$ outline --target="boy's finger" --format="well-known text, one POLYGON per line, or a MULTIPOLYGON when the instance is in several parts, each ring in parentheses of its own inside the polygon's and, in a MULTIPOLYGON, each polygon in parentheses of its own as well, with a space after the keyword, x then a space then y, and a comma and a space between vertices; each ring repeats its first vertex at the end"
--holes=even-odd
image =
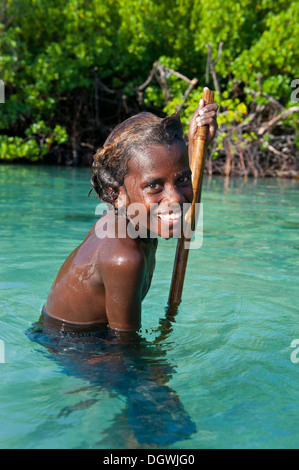
POLYGON ((214 119, 212 118, 206 118, 204 117, 198 120, 197 121, 197 126, 200 127, 205 125, 209 125, 213 123, 214 119))
POLYGON ((196 119, 196 125, 200 127, 204 125, 209 125, 213 126, 217 128, 217 120, 216 122, 215 116, 211 115, 213 113, 209 113, 208 115, 201 116, 197 118, 196 119))
POLYGON ((200 111, 198 117, 196 117, 196 120, 200 119, 202 117, 214 117, 216 116, 216 112, 212 110, 213 111, 208 111, 204 112, 200 111))
POLYGON ((211 113, 206 113, 196 118, 196 122, 197 126, 200 126, 212 123, 214 121, 216 121, 215 116, 215 112, 209 112, 211 113))
POLYGON ((215 113, 218 109, 218 105, 216 103, 212 103, 214 104, 207 105, 199 110, 199 115, 201 115, 205 113, 215 111, 215 113))
POLYGON ((193 115, 193 118, 197 117, 201 109, 202 110, 204 106, 204 104, 205 104, 203 99, 202 98, 199 102, 199 104, 195 111, 193 115))

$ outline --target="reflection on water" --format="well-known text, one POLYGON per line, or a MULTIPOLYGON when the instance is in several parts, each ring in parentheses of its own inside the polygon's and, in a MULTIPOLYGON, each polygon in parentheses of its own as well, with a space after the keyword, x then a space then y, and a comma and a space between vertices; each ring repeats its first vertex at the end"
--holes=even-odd
MULTIPOLYGON (((167 385, 174 372, 174 365, 170 365, 165 358, 165 351, 161 345, 171 331, 171 315, 168 311, 165 318, 160 324, 160 334, 154 342, 150 343, 137 333, 116 332, 108 329, 99 330, 87 333, 78 333, 54 330, 46 327, 43 316, 26 333, 29 338, 45 347, 49 354, 62 368, 65 374, 76 376, 89 382, 91 387, 98 387, 100 392, 103 388, 111 394, 120 394, 126 399, 126 406, 115 416, 111 425, 106 432, 106 437, 96 444, 101 446, 126 448, 165 446, 178 442, 191 436, 196 430, 195 425, 185 410, 177 393, 167 385)), ((63 409, 60 414, 66 416, 76 410, 90 407, 101 400, 99 393, 99 397, 84 401, 63 409)))

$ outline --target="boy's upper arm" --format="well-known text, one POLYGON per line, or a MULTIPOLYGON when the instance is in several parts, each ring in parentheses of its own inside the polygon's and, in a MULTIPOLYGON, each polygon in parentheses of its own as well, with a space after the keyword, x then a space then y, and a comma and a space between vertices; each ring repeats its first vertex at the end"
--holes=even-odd
POLYGON ((145 263, 143 255, 139 252, 119 254, 115 258, 102 264, 102 272, 105 289, 105 304, 108 323, 111 328, 124 331, 135 331, 139 329, 141 325, 141 307, 145 269, 145 263))

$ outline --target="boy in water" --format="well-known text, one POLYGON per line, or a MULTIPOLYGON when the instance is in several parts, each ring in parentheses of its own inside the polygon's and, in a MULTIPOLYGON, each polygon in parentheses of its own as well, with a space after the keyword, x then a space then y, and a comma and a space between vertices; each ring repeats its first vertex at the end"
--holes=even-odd
POLYGON ((141 328, 141 303, 149 289, 155 265, 155 256, 157 245, 157 236, 163 236, 166 228, 167 239, 175 235, 176 228, 181 225, 182 204, 191 204, 193 196, 189 161, 191 157, 197 126, 209 125, 209 142, 215 137, 217 104, 206 105, 202 99, 191 120, 189 128, 189 160, 180 120, 176 114, 164 119, 157 117, 150 113, 141 113, 128 119, 116 127, 94 157, 93 167, 92 186, 100 199, 115 209, 104 214, 91 229, 82 243, 71 253, 62 266, 50 291, 43 313, 45 326, 74 330, 94 329, 108 324, 110 328, 122 331, 135 331, 141 328), (129 230, 119 233, 119 227, 127 227, 131 222, 127 210, 135 204, 142 205, 145 215, 143 225, 145 236, 130 236, 129 230), (112 228, 115 232, 115 236, 102 236, 112 228))

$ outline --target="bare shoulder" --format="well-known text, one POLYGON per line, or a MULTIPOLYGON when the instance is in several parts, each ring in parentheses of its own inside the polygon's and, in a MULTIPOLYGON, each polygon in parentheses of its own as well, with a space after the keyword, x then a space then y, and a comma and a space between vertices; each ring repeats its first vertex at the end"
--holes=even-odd
POLYGON ((116 329, 126 331, 134 331, 139 329, 141 324, 141 305, 146 275, 146 262, 142 251, 138 246, 138 242, 126 239, 114 239, 112 240, 105 240, 105 250, 103 244, 101 249, 100 262, 103 282, 105 289, 105 305, 108 322, 110 327, 116 329))
POLYGON ((99 250, 99 262, 104 273, 111 270, 129 274, 133 274, 135 273, 139 275, 145 270, 146 263, 144 254, 139 244, 136 240, 126 237, 128 238, 122 238, 106 239, 101 242, 101 250, 99 250))

